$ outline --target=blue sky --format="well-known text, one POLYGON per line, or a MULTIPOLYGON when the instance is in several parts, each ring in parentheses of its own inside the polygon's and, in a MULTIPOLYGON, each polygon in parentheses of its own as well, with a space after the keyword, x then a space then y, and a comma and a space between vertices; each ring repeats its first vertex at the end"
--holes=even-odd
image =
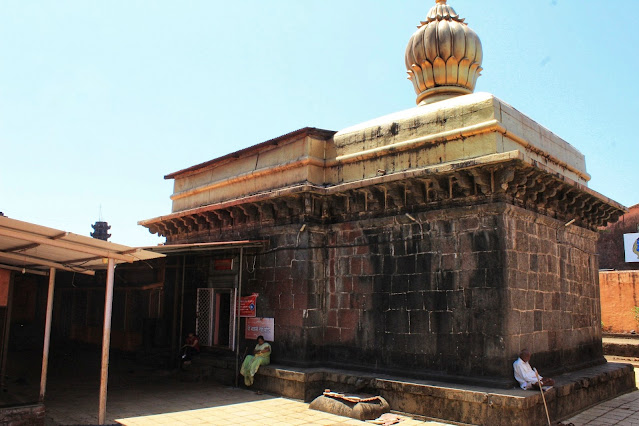
MULTIPOLYGON (((196 1, 0 1, 0 210, 10 217, 88 235, 102 208, 102 217, 112 225, 112 241, 133 245, 152 245, 163 241, 137 225, 137 221, 170 213, 172 181, 163 180, 164 175, 307 126, 336 130, 389 113, 413 107, 415 95, 405 72, 403 54, 410 37, 435 0, 373 1, 356 0, 196 1)), ((627 206, 639 203, 636 174, 639 151, 636 129, 638 106, 639 32, 634 29, 639 10, 637 0, 622 0, 612 3, 583 0, 490 1, 450 0, 451 4, 481 38, 484 52, 483 73, 475 90, 492 93, 568 141, 585 155, 591 188, 627 206)))

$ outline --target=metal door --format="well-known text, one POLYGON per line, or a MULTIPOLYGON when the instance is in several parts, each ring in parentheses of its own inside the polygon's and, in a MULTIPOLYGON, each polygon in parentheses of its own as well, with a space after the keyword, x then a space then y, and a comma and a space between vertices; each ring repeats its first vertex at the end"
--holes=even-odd
POLYGON ((212 346, 213 329, 214 307, 214 289, 210 288, 198 288, 197 292, 196 330, 196 333, 199 338, 200 345, 205 346, 212 346))

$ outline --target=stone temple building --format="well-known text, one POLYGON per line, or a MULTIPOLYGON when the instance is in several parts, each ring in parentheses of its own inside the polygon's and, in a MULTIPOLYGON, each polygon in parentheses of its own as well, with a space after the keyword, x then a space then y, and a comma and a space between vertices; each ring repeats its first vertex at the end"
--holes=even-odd
MULTIPOLYGON (((174 180, 172 213, 139 222, 153 233, 166 237, 166 249, 193 246, 202 249, 191 264, 198 276, 187 284, 186 294, 193 298, 197 287, 244 296, 257 293, 257 317, 274 318, 273 363, 294 368, 334 368, 420 380, 472 384, 504 389, 514 387, 512 364, 521 349, 529 347, 539 370, 554 375, 606 364, 602 353, 596 229, 622 216, 626 208, 588 188, 585 158, 577 149, 519 111, 489 93, 472 93, 482 68, 482 47, 478 36, 445 0, 438 0, 409 41, 405 53, 406 68, 417 95, 416 106, 337 131, 307 127, 165 176, 174 180), (243 242, 262 244, 242 258, 235 252, 204 252, 205 243, 243 242), (216 261, 226 257, 234 259, 232 281, 217 279, 216 261)), ((621 368, 608 375, 623 378, 607 382, 608 397, 632 387, 631 370, 621 368)), ((444 402, 435 414, 423 405, 401 406, 408 398, 396 398, 402 410, 443 418, 447 416, 444 402)), ((240 319, 240 342, 224 340, 230 355, 242 343, 246 319, 240 319)), ((195 324, 199 309, 185 309, 184 324, 195 324)), ((391 399, 397 387, 378 383, 376 390, 391 399)), ((522 424, 532 412, 523 410, 522 424)), ((230 321, 217 315, 211 321, 230 321)))

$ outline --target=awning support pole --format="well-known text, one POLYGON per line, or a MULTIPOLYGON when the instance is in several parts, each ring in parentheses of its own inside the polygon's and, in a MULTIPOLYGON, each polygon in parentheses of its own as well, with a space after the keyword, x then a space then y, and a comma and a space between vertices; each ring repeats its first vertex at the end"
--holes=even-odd
POLYGON ((111 326, 112 309, 113 295, 115 262, 113 258, 108 258, 108 265, 105 298, 104 320, 103 331, 102 356, 99 404, 98 425, 105 425, 106 410, 107 388, 108 377, 109 357, 111 326))
POLYGON ((240 346, 239 342, 240 338, 240 329, 241 321, 239 309, 241 297, 242 288, 243 268, 243 247, 240 247, 239 260, 238 292, 236 298, 236 306, 232 309, 235 309, 236 315, 236 337, 235 341, 236 351, 235 379, 235 388, 239 387, 239 368, 240 346))
POLYGON ((178 321, 178 308, 179 292, 180 288, 178 282, 179 284, 179 271, 176 265, 175 272, 174 281, 173 304, 172 302, 173 308, 172 324, 171 328, 172 332, 171 339, 171 352, 172 356, 174 355, 171 365, 175 365, 174 362, 178 360, 178 352, 177 348, 180 347, 180 342, 176 339, 178 339, 177 331, 178 321))
POLYGON ((178 347, 181 348, 183 344, 183 330, 184 308, 184 303, 185 281, 186 258, 184 254, 182 257, 182 279, 181 288, 180 309, 180 313, 179 334, 178 347))
POLYGON ((8 345, 10 337, 10 332, 12 315, 13 305, 14 279, 14 274, 10 274, 9 286, 7 304, 4 323, 4 330, 2 342, 2 356, 0 370, 0 386, 4 392, 6 389, 6 373, 8 353, 8 345))
POLYGON ((44 337, 43 356, 42 361, 41 380, 40 387, 39 402, 43 403, 45 398, 47 378, 49 355, 50 341, 54 293, 56 269, 51 266, 49 273, 48 293, 44 337))

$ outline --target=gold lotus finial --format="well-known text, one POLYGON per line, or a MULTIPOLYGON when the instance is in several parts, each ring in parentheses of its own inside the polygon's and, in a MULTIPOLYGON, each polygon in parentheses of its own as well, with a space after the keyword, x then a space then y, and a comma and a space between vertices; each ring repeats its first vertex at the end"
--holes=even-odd
POLYGON ((421 22, 408 44, 405 56, 406 65, 409 78, 413 83, 417 96, 417 104, 424 104, 463 94, 468 94, 474 91, 476 80, 480 73, 483 54, 480 40, 476 34, 445 0, 436 0, 436 4, 430 10, 425 20, 421 22))

